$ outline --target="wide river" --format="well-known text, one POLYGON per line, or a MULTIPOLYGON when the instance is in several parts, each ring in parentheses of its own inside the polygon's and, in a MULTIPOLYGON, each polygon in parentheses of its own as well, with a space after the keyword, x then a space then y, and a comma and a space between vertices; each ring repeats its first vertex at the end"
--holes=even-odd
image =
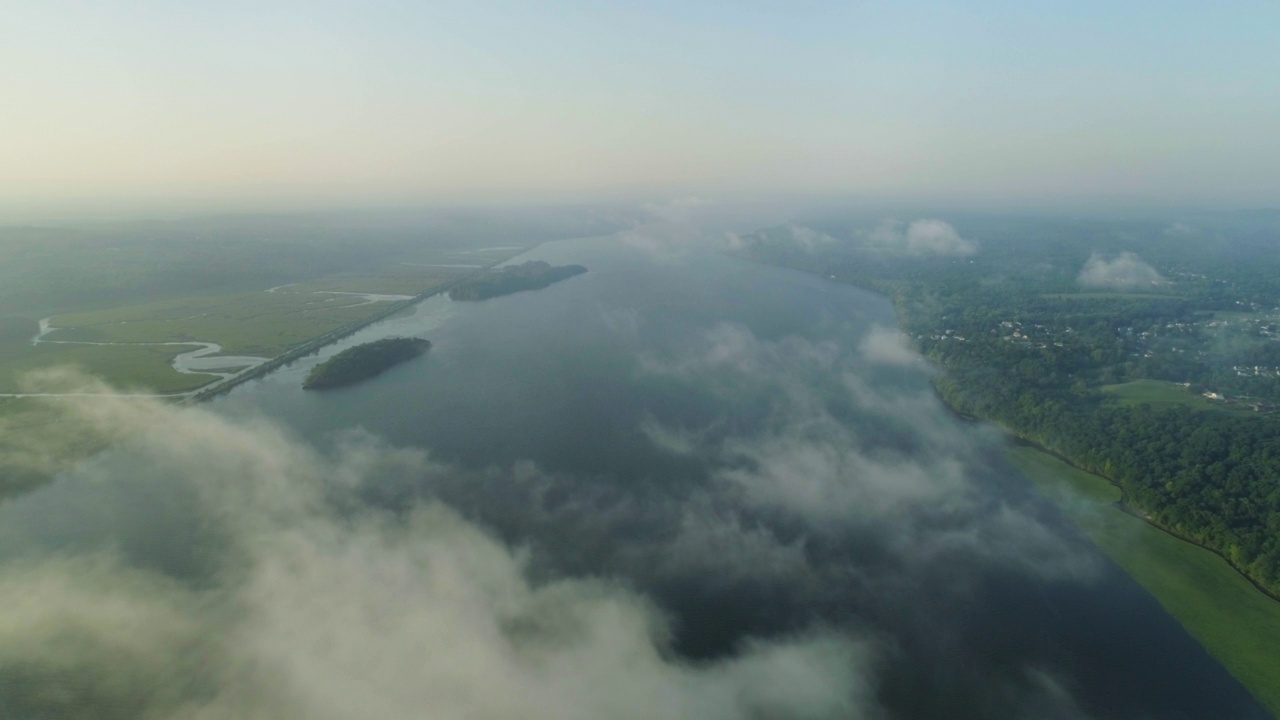
MULTIPOLYGON (((266 415, 325 452, 349 442, 354 428, 394 447, 418 448, 463 479, 416 488, 413 478, 398 477, 366 492, 365 501, 397 507, 425 493, 440 498, 529 553, 530 572, 539 577, 619 577, 672 617, 675 652, 695 663, 733 653, 751 639, 787 638, 819 628, 865 641, 875 650, 870 691, 893 718, 1266 718, 1267 714, 1153 599, 1091 545, 1003 461, 999 433, 953 417, 932 393, 928 367, 901 346, 888 300, 859 289, 698 249, 634 247, 612 239, 555 241, 516 259, 585 264, 590 272, 543 289, 470 304, 434 297, 407 314, 374 325, 324 352, 233 390, 209 406, 232 419, 266 415), (364 383, 331 392, 303 392, 300 382, 313 364, 352 344, 394 335, 419 335, 433 342, 430 352, 364 383)), ((26 525, 49 537, 71 531, 57 517, 74 491, 62 482, 0 509, 0 525, 26 525)), ((150 547, 159 552, 179 534, 174 525, 157 521, 150 547)), ((97 508, 123 502, 99 490, 92 502, 97 508)))

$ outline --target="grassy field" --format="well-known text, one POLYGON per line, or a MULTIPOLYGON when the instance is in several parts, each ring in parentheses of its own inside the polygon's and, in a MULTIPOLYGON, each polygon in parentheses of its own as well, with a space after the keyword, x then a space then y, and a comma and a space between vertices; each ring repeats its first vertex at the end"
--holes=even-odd
POLYGON ((1039 297, 1050 299, 1090 300, 1101 299, 1142 299, 1165 300, 1174 300, 1183 299, 1178 296, 1166 294, 1141 292, 1080 292, 1078 293, 1044 293, 1039 297))
POLYGON ((1118 489, 1102 478, 1076 469, 1048 454, 1024 445, 1008 449, 1008 458, 1047 496, 1053 500, 1099 547, 1157 599, 1162 606, 1271 712, 1280 717, 1280 603, 1264 595, 1216 554, 1177 539, 1112 506, 1121 497, 1118 489))
POLYGON ((187 375, 176 372, 169 364, 175 355, 196 348, 177 346, 101 346, 45 344, 34 346, 27 342, 0 345, 0 393, 24 392, 21 377, 30 371, 61 366, 73 367, 105 380, 123 389, 162 393, 174 393, 195 389, 216 378, 210 375, 187 375))
POLYGON ((219 343, 227 354, 272 357, 299 343, 375 313, 383 307, 382 303, 366 304, 362 298, 352 296, 279 292, 257 292, 185 298, 58 316, 50 324, 59 329, 48 337, 53 340, 125 343, 198 341, 219 343))
POLYGON ((1213 403, 1204 397, 1192 393, 1186 388, 1171 382, 1146 379, 1140 379, 1129 382, 1102 386, 1102 391, 1113 396, 1117 402, 1126 405, 1149 404, 1153 406, 1185 405, 1194 409, 1216 409, 1213 403))
POLYGON ((359 292, 398 295, 416 295, 443 285, 480 267, 507 259, 520 250, 512 247, 504 248, 429 252, 414 258, 414 262, 398 262, 368 273, 328 276, 285 286, 276 292, 250 292, 184 297, 54 316, 50 324, 59 329, 48 337, 58 340, 125 343, 192 341, 217 342, 227 354, 273 357, 298 344, 382 310, 382 303, 369 304, 357 296, 325 294, 331 292, 359 292))
POLYGON ((1251 409, 1232 406, 1210 400, 1175 383, 1164 381, 1141 379, 1125 383, 1102 386, 1102 391, 1114 397, 1117 402, 1123 405, 1149 404, 1154 408, 1165 408, 1176 405, 1183 405, 1195 410, 1211 411, 1244 414, 1255 414, 1251 409))
POLYGON ((487 265, 509 257, 513 251, 498 253, 466 254, 459 252, 437 252, 424 255, 413 262, 402 262, 370 272, 334 275, 290 285, 282 290, 293 293, 302 292, 359 292, 383 294, 416 295, 433 289, 451 281, 463 274, 479 269, 471 266, 487 265))

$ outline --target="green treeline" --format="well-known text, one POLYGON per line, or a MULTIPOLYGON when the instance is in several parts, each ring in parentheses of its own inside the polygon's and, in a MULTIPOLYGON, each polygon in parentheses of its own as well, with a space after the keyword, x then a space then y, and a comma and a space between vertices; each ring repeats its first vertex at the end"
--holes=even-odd
POLYGON ((979 368, 952 366, 935 381, 946 402, 961 411, 996 421, 1020 435, 1069 459, 1073 465, 1109 478, 1121 487, 1125 506, 1174 533, 1219 552, 1238 569, 1274 595, 1280 595, 1280 441, 1280 426, 1274 417, 1205 417, 1205 413, 1184 407, 1153 409, 1149 406, 1126 407, 1070 400, 979 368))
POLYGON ((561 280, 586 272, 586 268, 580 265, 552 266, 542 261, 531 261, 518 265, 509 266, 494 270, 467 281, 449 291, 450 299, 476 301, 527 290, 541 289, 561 280))
POLYGON ((988 419, 1068 460, 1071 464, 1110 479, 1121 489, 1123 507, 1168 531, 1217 552, 1264 590, 1280 598, 1280 327, 1280 262, 1273 251, 1276 232, 1242 234, 1229 246, 1215 235, 1172 238, 1162 225, 1083 223, 1065 226, 971 222, 982 249, 967 257, 897 256, 860 247, 857 236, 832 226, 822 228, 833 240, 819 247, 797 243, 785 227, 750 236, 741 253, 754 259, 803 269, 886 293, 893 299, 899 321, 917 349, 942 368, 934 382, 944 400, 959 412, 988 419), (1104 251, 1133 250, 1162 273, 1160 285, 1112 288, 1081 287, 1080 267, 1101 247, 1104 251), (1164 395, 1155 403, 1124 397, 1113 389, 1141 379, 1164 395), (1209 259, 1212 252, 1231 251, 1227 261, 1209 259))
POLYGON ((306 389, 323 389, 344 386, 372 377, 395 365, 425 353, 432 346, 428 340, 417 338, 388 338, 367 343, 346 349, 312 369, 302 385, 306 389))

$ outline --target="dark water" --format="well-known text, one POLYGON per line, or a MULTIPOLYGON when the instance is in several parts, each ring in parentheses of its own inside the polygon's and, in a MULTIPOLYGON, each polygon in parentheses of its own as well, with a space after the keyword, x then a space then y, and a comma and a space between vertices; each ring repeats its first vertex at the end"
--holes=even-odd
MULTIPOLYGON (((891 716, 917 718, 1090 717, 1124 718, 1260 718, 1268 716, 1142 589, 1097 553, 1002 463, 998 436, 953 418, 932 396, 925 368, 867 361, 861 348, 874 326, 893 327, 892 308, 883 297, 809 276, 700 251, 654 254, 606 240, 551 243, 522 258, 587 265, 591 272, 542 290, 477 303, 425 302, 415 314, 370 327, 342 346, 390 335, 419 333, 434 342, 428 354, 357 386, 316 394, 299 387, 314 358, 239 388, 213 406, 231 416, 266 414, 322 448, 358 426, 396 446, 418 447, 458 472, 428 488, 402 477, 370 490, 369 501, 395 506, 425 494, 440 497, 534 554, 534 571, 547 576, 601 574, 622 579, 650 596, 674 618, 676 650, 694 660, 732 653, 745 639, 784 636, 819 626, 874 640, 880 650, 874 686, 891 716), (783 433, 800 445, 831 431, 809 416, 812 412, 847 426, 864 457, 920 458, 926 471, 958 463, 968 484, 963 508, 923 501, 861 511, 817 517, 780 505, 746 501, 722 482, 725 471, 752 465, 742 455, 783 433), (738 539, 707 544, 705 557, 676 559, 678 534, 691 503, 785 547, 802 542, 805 571, 753 572, 738 539), (1010 508, 1049 532, 1051 550, 1020 547, 994 530, 1001 508, 1010 508), (926 552, 947 531, 979 539, 971 546, 926 552), (1052 569, 1078 561, 1100 568, 1094 575, 1052 569), (693 445, 691 450, 663 444, 657 427, 693 445), (849 382, 859 382, 876 400, 850 400, 849 382), (537 482, 514 483, 512 475, 536 474, 537 482)), ((6 510, 7 516, 47 517, 62 501, 54 488, 6 510)))

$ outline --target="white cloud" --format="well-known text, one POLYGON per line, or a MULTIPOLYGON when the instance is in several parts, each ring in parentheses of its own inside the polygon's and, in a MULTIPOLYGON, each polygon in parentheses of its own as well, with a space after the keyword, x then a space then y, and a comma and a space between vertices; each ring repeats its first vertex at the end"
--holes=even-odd
MULTIPOLYGON (((129 433, 114 451, 85 467, 79 479, 188 487, 198 499, 198 517, 189 519, 224 542, 205 549, 216 567, 202 582, 181 583, 121 555, 94 553, 44 561, 35 553, 0 562, 0 679, 0 706, 36 716, 204 720, 215 718, 338 720, 353 718, 678 718, 730 720, 764 717, 842 718, 863 716, 868 701, 867 646, 837 634, 817 633, 745 643, 735 655, 694 665, 672 657, 667 620, 646 598, 608 579, 530 580, 524 553, 514 551, 439 502, 426 501, 398 514, 349 505, 339 514, 329 500, 383 472, 448 473, 415 452, 395 452, 359 436, 349 436, 334 458, 322 457, 265 420, 234 422, 198 408, 176 409, 141 400, 114 399, 86 405, 88 421, 129 433)), ((697 544, 716 541, 721 530, 704 529, 697 544)))
POLYGON ((894 219, 886 219, 864 237, 867 246, 888 253, 917 257, 928 256, 965 256, 974 254, 977 250, 977 244, 964 238, 948 223, 935 219, 920 219, 907 223, 894 219))
POLYGON ((1091 557, 1064 545, 1052 529, 1005 502, 992 502, 971 477, 974 449, 998 440, 990 428, 956 426, 923 378, 931 371, 924 359, 905 346, 899 333, 880 327, 870 329, 855 355, 846 355, 831 343, 815 343, 795 336, 767 342, 739 325, 719 325, 675 357, 645 358, 645 371, 682 377, 732 397, 770 397, 771 414, 764 426, 754 432, 729 435, 647 427, 648 436, 662 447, 683 453, 702 452, 718 458, 715 480, 736 491, 749 506, 785 511, 816 529, 867 528, 883 540, 886 548, 915 563, 948 556, 1015 567, 1047 577, 1089 578, 1096 570, 1091 557), (867 362, 874 368, 917 368, 923 380, 916 389, 901 390, 901 382, 877 383, 868 373, 867 362), (926 521, 932 512, 946 521, 926 521))
POLYGON ((1078 277, 1078 281, 1083 287, 1114 289, 1131 289, 1147 287, 1167 282, 1160 273, 1133 253, 1126 251, 1111 259, 1095 251, 1085 263, 1078 277))
POLYGON ((924 358, 910 347, 906 335, 900 331, 876 325, 868 332, 859 345, 859 350, 864 358, 873 363, 919 368, 926 365, 924 358))

